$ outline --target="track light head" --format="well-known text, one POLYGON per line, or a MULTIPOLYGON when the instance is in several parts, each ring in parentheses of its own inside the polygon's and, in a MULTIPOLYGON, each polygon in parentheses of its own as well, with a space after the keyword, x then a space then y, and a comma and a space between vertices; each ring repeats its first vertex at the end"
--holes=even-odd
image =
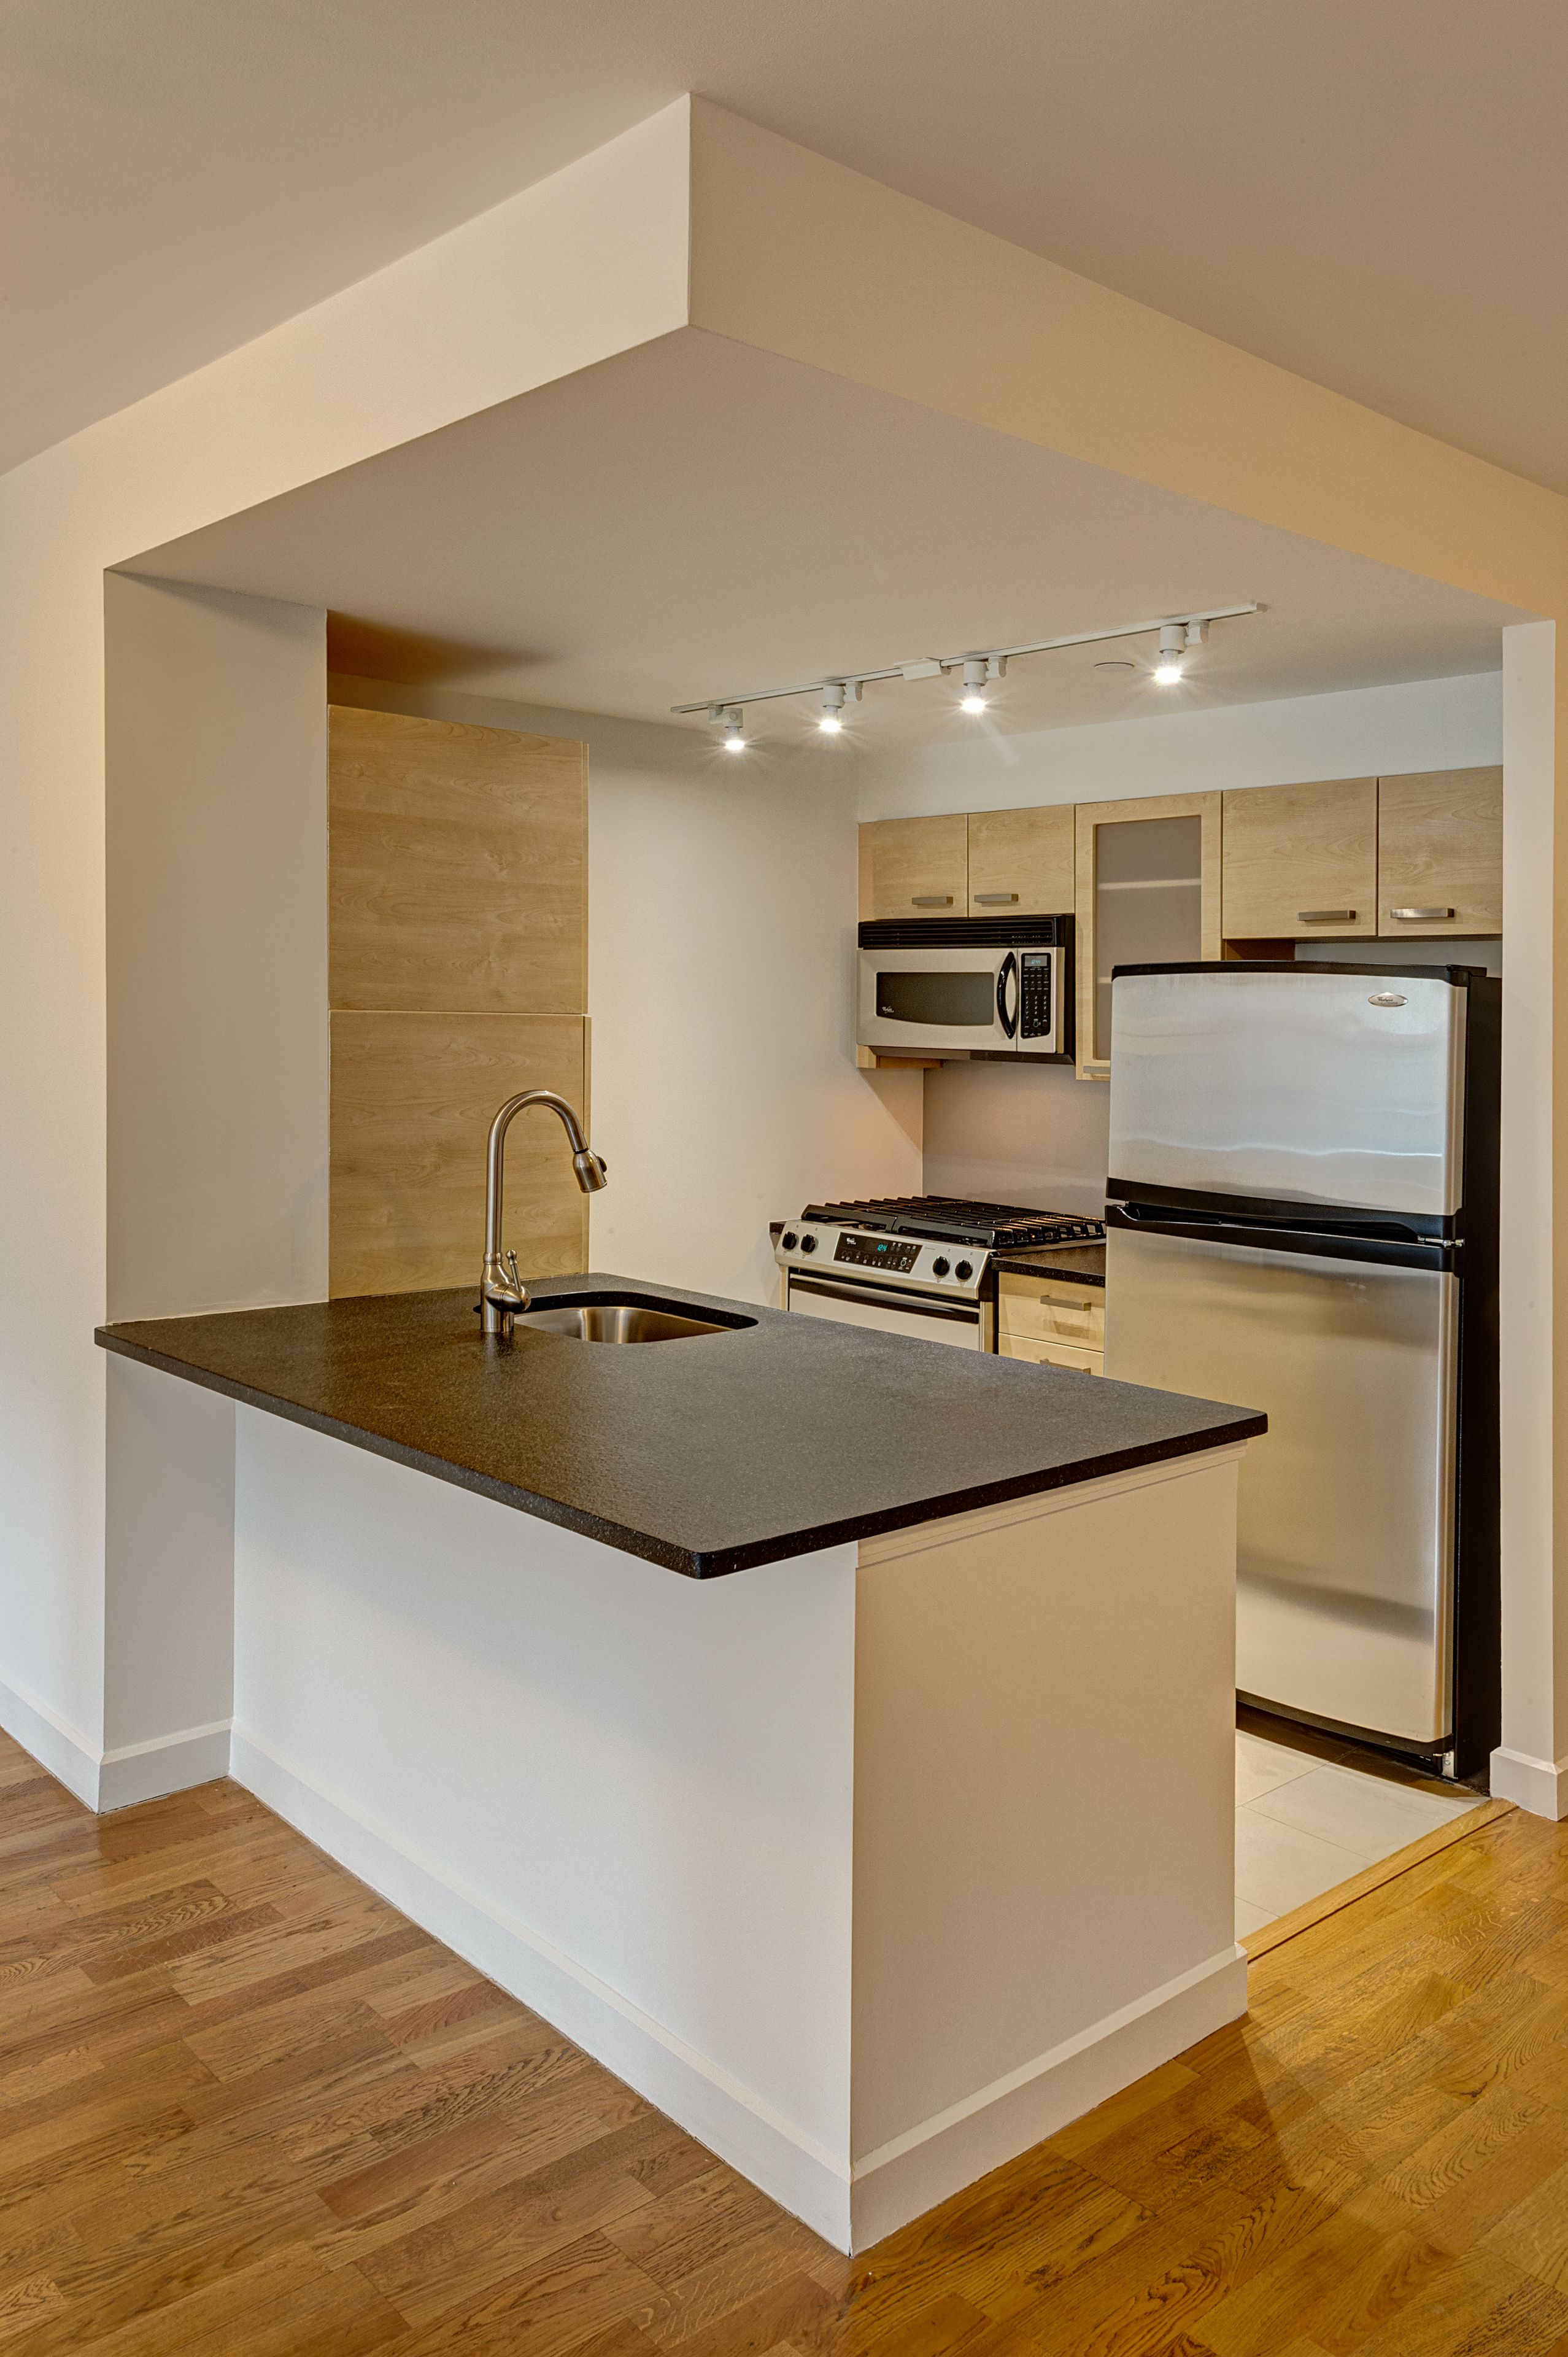
POLYGON ((842 732, 843 725, 841 715, 845 694, 843 683, 831 683, 823 685, 822 692, 822 710, 818 722, 819 729, 823 733, 834 735, 842 732))
POLYGON ((745 734, 743 711, 738 705, 709 705, 709 717, 720 733, 720 742, 725 751, 735 752, 745 750, 747 741, 745 734))
POLYGON ((976 715, 985 712, 987 700, 984 691, 990 674, 991 667, 988 659, 983 657, 971 657, 964 660, 962 670, 964 691, 960 708, 967 714, 976 715))
POLYGON ((1187 643, 1187 631, 1185 625, 1178 623, 1166 623, 1160 628, 1158 641, 1159 661, 1154 673, 1155 683, 1164 685, 1176 684, 1184 675, 1179 657, 1185 652, 1187 643))

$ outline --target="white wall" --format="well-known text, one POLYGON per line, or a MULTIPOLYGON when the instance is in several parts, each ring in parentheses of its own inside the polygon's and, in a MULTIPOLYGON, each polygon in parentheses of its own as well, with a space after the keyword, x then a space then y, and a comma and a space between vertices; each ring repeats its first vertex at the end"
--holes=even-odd
MULTIPOLYGON (((972 740, 869 756, 861 762, 861 816, 873 818, 1286 783, 1297 780, 1491 764, 1503 759, 1501 673, 1201 711, 1006 738, 977 733, 972 740)), ((1096 1211, 1103 1201, 1108 1138, 1108 1089, 1061 1068, 1025 1070, 954 1062, 926 1076, 924 1183, 927 1189, 1069 1211, 1096 1211)), ((1497 953, 1454 943, 1453 952, 1497 966, 1497 953)))
POLYGON ((108 1314, 113 1318, 159 1317, 323 1297, 326 1290, 329 1068, 328 1026, 326 614, 306 607, 112 575, 104 582, 108 992, 108 1314))
POLYGON ((806 750, 735 761, 701 732, 376 682, 332 678, 334 700, 583 739, 589 746, 589 1001, 592 1022, 592 1136, 610 1165, 610 1186, 591 1201, 591 1257, 595 1267, 758 1301, 778 1297, 767 1226, 822 1197, 918 1191, 921 1183, 920 1074, 861 1072, 854 1066, 852 985, 856 890, 855 790, 852 764, 806 750))
POLYGON ((105 1365, 91 1337, 105 1308, 107 1125, 103 644, 105 570, 163 543, 683 325, 688 316, 689 142, 684 102, 535 187, 225 358, 29 461, 0 480, 0 1222, 6 1239, 0 1306, 0 1720, 50 1760, 96 1773, 103 1747, 105 1365))
POLYGON ((866 756, 862 761, 860 816, 865 819, 1209 790, 1495 763, 1502 759, 1502 675, 1497 673, 1264 703, 1177 710, 1149 717, 1004 737, 976 721, 972 737, 866 756))

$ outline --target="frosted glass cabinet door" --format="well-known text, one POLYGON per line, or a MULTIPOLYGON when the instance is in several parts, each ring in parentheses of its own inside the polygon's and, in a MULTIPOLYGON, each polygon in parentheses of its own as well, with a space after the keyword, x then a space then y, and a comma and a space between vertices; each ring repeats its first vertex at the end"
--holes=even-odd
POLYGON ((1264 1410, 1270 1431, 1250 1444, 1240 1470, 1237 1686, 1258 1701, 1425 1744, 1449 1733, 1457 1280, 1438 1270, 1329 1259, 1113 1228, 1108 1232, 1106 1373, 1111 1377, 1264 1410))

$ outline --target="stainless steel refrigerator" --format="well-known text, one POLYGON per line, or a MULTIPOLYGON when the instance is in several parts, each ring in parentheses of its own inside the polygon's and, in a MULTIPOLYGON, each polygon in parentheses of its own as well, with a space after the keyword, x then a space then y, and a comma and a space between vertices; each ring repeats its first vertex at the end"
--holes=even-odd
POLYGON ((1118 968, 1112 986, 1106 1374, 1263 1408, 1270 1426, 1241 1463, 1238 1572, 1238 1691, 1259 1707, 1476 1774, 1498 1739, 1497 1201, 1500 983, 1475 968, 1235 962, 1118 968))

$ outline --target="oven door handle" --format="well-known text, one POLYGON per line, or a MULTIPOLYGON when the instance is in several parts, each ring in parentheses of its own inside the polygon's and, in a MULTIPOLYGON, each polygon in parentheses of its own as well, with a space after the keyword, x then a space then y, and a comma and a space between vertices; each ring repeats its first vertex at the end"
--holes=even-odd
POLYGON ((1015 952, 1008 951, 998 970, 996 985, 996 1008, 998 1020, 1006 1038, 1011 1040, 1016 1037, 1018 1023, 1018 965, 1015 952), (1010 980, 1012 984, 1012 1011, 1008 1010, 1008 985, 1010 980))
POLYGON ((978 1326, 983 1322, 979 1304, 942 1301, 886 1286, 813 1273, 808 1276, 791 1265, 789 1273, 790 1292, 810 1293, 855 1305, 874 1306, 912 1315, 978 1326))

